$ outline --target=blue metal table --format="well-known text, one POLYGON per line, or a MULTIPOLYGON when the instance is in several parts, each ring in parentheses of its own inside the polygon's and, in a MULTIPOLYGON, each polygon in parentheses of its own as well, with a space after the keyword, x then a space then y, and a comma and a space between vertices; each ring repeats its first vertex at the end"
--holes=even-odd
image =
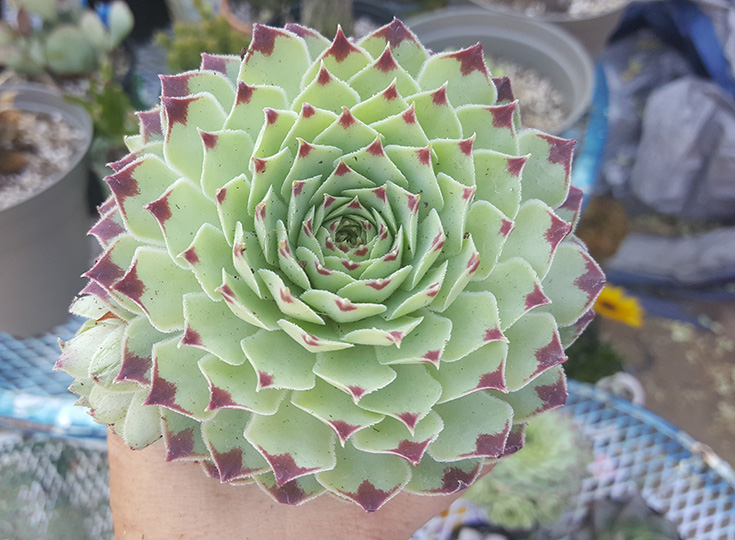
MULTIPOLYGON (((83 524, 86 536, 75 536, 76 540, 113 538, 108 505, 106 448, 104 444, 105 428, 97 424, 80 408, 73 406, 76 398, 65 390, 71 380, 66 374, 50 370, 59 352, 57 337, 69 339, 82 322, 72 318, 68 323, 41 337, 21 340, 0 332, 0 426, 6 429, 0 436, 0 538, 45 538, 57 540, 70 520, 83 524)), ((594 472, 585 482, 581 493, 566 516, 570 520, 581 519, 590 500, 612 497, 619 498, 639 489, 649 506, 663 513, 676 524, 683 538, 695 540, 735 540, 735 471, 705 446, 651 412, 589 385, 569 381, 570 398, 563 410, 571 416, 593 443, 595 456, 594 472)), ((446 518, 433 520, 414 535, 414 540, 447 540, 459 520, 446 518)))

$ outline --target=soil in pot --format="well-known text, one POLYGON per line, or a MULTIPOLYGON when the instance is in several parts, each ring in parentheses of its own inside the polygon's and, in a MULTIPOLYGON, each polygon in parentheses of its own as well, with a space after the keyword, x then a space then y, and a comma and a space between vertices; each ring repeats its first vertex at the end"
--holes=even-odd
POLYGON ((43 191, 57 180, 60 172, 70 169, 79 147, 84 141, 85 135, 57 114, 49 114, 42 112, 13 110, 13 116, 18 120, 14 124, 15 133, 13 141, 6 142, 0 149, 22 156, 22 167, 6 167, 7 161, 0 165, 0 211, 20 203, 43 191))
POLYGON ((554 85, 553 81, 536 70, 511 62, 500 59, 488 59, 487 63, 494 76, 507 76, 511 82, 511 87, 515 98, 519 100, 522 125, 557 134, 569 113, 565 106, 564 97, 559 89, 554 85))

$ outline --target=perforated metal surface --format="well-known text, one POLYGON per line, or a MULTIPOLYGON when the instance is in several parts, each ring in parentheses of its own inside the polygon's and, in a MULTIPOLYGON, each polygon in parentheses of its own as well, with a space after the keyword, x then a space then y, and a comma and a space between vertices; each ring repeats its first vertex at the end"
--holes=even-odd
MULTIPOLYGON (((571 416, 593 443, 595 458, 590 476, 584 483, 582 491, 562 518, 568 530, 581 521, 591 501, 608 498, 626 498, 636 491, 640 491, 647 504, 675 523, 682 538, 689 540, 735 540, 735 471, 703 445, 652 413, 589 385, 569 381, 570 397, 563 411, 571 416)), ((449 540, 453 530, 465 524, 478 524, 486 519, 484 511, 461 500, 453 504, 446 515, 432 520, 413 536, 413 540, 449 540)))
POLYGON ((735 540, 735 473, 731 467, 706 447, 653 413, 587 385, 570 383, 571 396, 565 410, 571 415, 593 442, 596 459, 592 477, 586 480, 582 493, 578 499, 574 517, 579 517, 588 501, 608 497, 623 497, 639 489, 649 506, 665 514, 668 519, 675 523, 683 538, 701 540, 735 540))
MULTIPOLYGON (((105 429, 92 421, 81 408, 73 406, 75 398, 65 390, 71 380, 63 373, 50 371, 59 352, 56 336, 69 340, 81 323, 72 320, 43 337, 21 340, 0 332, 0 425, 63 434, 65 439, 19 439, 20 435, 0 434, 0 522, 18 496, 8 499, 7 478, 23 479, 19 488, 26 498, 45 494, 43 507, 29 506, 21 512, 13 512, 14 519, 23 516, 39 530, 58 519, 56 506, 62 501, 67 515, 76 515, 85 520, 105 520, 107 509, 107 473, 104 449, 99 440, 76 439, 71 436, 104 437, 105 429), (79 456, 72 475, 61 475, 53 463, 67 453, 79 456), (87 499, 74 495, 59 495, 85 492, 91 493, 87 499)), ((622 497, 639 489, 649 505, 676 523, 683 538, 697 540, 735 540, 735 472, 704 446, 652 413, 589 385, 570 382, 570 399, 564 410, 574 418, 593 443, 596 456, 593 473, 566 519, 571 523, 580 520, 589 501, 609 497, 622 497)), ((434 520, 414 536, 414 540, 448 540, 451 529, 449 520, 434 520)), ((20 536, 16 538, 65 538, 61 536, 20 536)), ((465 507, 461 516, 471 515, 465 507)))
POLYGON ((72 379, 63 372, 56 372, 51 369, 60 352, 58 339, 67 340, 74 336, 82 321, 76 318, 71 318, 68 322, 39 337, 23 338, 16 338, 7 333, 0 332, 0 389, 21 392, 34 395, 53 396, 67 395, 67 389, 72 379))
POLYGON ((60 353, 58 339, 67 340, 74 336, 82 321, 73 317, 66 323, 39 337, 18 339, 6 333, 0 333, 0 427, 25 430, 31 432, 47 431, 60 436, 105 437, 105 427, 94 422, 84 409, 74 406, 76 398, 66 390, 72 381, 71 377, 62 372, 51 370, 60 353))
POLYGON ((104 442, 79 439, 53 439, 38 435, 24 437, 17 433, 0 433, 0 539, 5 540, 112 540, 111 513, 109 509, 107 458, 104 442))

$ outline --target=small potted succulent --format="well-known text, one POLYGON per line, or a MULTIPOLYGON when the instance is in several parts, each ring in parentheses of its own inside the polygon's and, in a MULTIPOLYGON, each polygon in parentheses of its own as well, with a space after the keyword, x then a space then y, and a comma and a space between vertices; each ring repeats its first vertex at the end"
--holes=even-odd
POLYGON ((520 448, 526 421, 565 402, 564 350, 590 321, 592 304, 604 283, 603 274, 572 231, 580 212, 581 192, 569 183, 574 142, 519 126, 519 110, 507 79, 491 77, 480 45, 432 56, 402 22, 395 20, 358 41, 349 41, 340 29, 332 41, 295 23, 281 29, 257 24, 244 57, 203 54, 200 69, 162 78, 161 105, 140 114, 140 134, 126 139, 130 154, 114 164, 107 181, 112 193, 92 231, 104 251, 85 275, 90 281, 70 309, 88 320, 64 346, 56 366, 76 378, 71 387, 98 422, 110 425, 111 498, 116 534, 149 538, 282 537, 372 530, 370 539, 399 522, 415 529, 422 523, 384 519, 389 508, 423 508, 423 521, 450 501, 414 495, 455 494, 475 480, 484 467, 520 448), (330 510, 333 520, 320 524, 305 518, 312 507, 330 510))

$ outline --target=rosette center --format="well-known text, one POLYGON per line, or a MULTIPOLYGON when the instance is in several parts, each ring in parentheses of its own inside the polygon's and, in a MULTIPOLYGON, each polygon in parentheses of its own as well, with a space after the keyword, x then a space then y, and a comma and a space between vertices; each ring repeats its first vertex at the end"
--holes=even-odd
MULTIPOLYGON (((366 230, 370 224, 362 220, 356 220, 351 217, 346 217, 336 220, 334 228, 335 232, 334 237, 338 247, 345 252, 364 246, 367 241, 366 234, 366 230)), ((371 225, 369 228, 372 229, 371 225)))

